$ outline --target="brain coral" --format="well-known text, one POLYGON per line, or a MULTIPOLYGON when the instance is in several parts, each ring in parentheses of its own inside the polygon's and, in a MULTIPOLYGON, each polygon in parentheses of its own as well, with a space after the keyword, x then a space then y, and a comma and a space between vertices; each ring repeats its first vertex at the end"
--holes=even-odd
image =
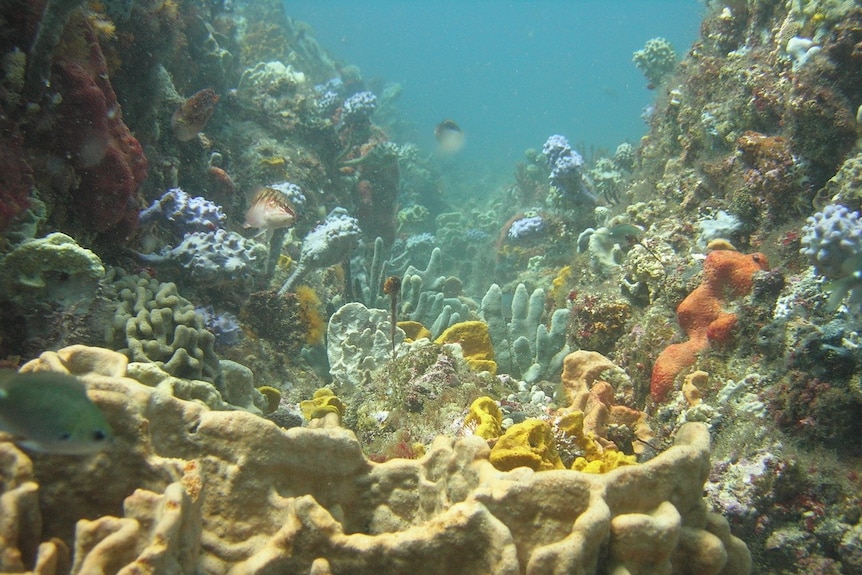
POLYGON ((178 294, 175 283, 163 283, 142 274, 138 276, 124 276, 114 283, 120 299, 108 336, 108 343, 136 362, 153 362, 173 376, 214 382, 219 376, 219 360, 213 348, 215 336, 206 330, 202 317, 196 312, 193 304, 178 294))
POLYGON ((751 572, 751 558, 744 543, 731 535, 726 519, 707 511, 702 492, 709 470, 709 433, 701 422, 682 425, 673 447, 646 463, 595 475, 566 470, 536 472, 522 467, 503 473, 490 465, 488 444, 479 437, 438 438, 420 460, 394 459, 378 465, 365 460, 354 434, 340 427, 280 429, 272 422, 242 411, 214 411, 143 386, 116 367, 107 350, 80 348, 73 354, 47 352, 23 369, 67 371, 79 375, 116 432, 115 447, 105 453, 55 464, 50 456, 29 456, 7 441, 0 441, 0 471, 4 521, 0 523, 0 553, 5 571, 22 571, 40 564, 39 574, 52 575, 59 570, 50 562, 71 547, 74 573, 122 572, 263 574, 268 573, 323 573, 440 575, 496 574, 695 573, 702 575, 743 575, 751 572))

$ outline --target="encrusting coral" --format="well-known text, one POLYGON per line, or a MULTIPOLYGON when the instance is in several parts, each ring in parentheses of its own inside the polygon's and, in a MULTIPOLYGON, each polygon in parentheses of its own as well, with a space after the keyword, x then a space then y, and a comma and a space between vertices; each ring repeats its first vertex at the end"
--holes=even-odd
POLYGON ((80 378, 113 427, 116 439, 109 451, 86 458, 66 458, 60 466, 55 456, 25 453, 7 441, 0 441, 0 509, 0 559, 4 572, 36 568, 43 575, 65 572, 62 559, 72 550, 72 573, 213 573, 243 575, 270 573, 412 573, 418 575, 492 573, 500 575, 570 573, 684 573, 739 575, 750 573, 752 560, 744 543, 731 535, 726 520, 707 510, 701 490, 709 472, 709 435, 705 424, 687 423, 678 430, 675 445, 649 462, 596 476, 561 469, 535 473, 525 467, 502 473, 491 466, 488 445, 480 437, 438 438, 423 458, 373 464, 363 457, 355 435, 341 427, 280 429, 272 422, 243 411, 213 411, 138 383, 125 374, 125 357, 106 349, 78 347, 45 353, 22 369, 69 372, 80 378))
POLYGON ((25 240, 0 261, 0 283, 7 298, 34 298, 34 292, 44 291, 51 282, 50 273, 72 276, 87 276, 94 281, 102 278, 105 274, 105 270, 99 257, 91 251, 78 245, 72 237, 56 232, 42 238, 25 240))

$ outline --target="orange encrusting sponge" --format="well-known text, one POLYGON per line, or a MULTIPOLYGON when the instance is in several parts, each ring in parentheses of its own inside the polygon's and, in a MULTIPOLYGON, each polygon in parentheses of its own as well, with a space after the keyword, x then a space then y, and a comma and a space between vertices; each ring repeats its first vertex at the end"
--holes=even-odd
POLYGON ((746 254, 728 250, 718 250, 709 253, 704 263, 703 282, 679 304, 677 310, 678 322, 689 339, 685 342, 668 345, 659 355, 654 365, 651 380, 651 395, 654 401, 661 403, 672 389, 676 376, 684 369, 695 364, 697 353, 708 348, 711 342, 722 344, 730 341, 737 322, 736 314, 721 311, 726 298, 742 296, 751 290, 754 273, 769 269, 768 259, 762 253, 746 254))

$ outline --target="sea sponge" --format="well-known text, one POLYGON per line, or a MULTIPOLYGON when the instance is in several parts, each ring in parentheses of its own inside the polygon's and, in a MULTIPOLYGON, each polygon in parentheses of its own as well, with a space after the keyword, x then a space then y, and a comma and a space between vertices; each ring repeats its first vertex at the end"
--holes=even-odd
POLYGON ((256 389, 266 398, 266 409, 264 410, 264 414, 270 414, 278 409, 282 396, 281 391, 274 387, 270 386, 261 386, 256 389))
POLYGON ((632 465, 637 463, 636 455, 627 455, 614 448, 609 448, 602 445, 596 440, 595 434, 584 430, 585 417, 582 411, 575 410, 565 413, 557 422, 557 427, 567 436, 573 439, 576 445, 583 451, 584 455, 575 458, 571 466, 572 470, 588 473, 605 473, 625 465, 632 465))
POLYGON ((489 458, 494 467, 503 471, 507 471, 520 467, 528 467, 536 471, 541 471, 555 469, 565 469, 557 451, 554 435, 550 425, 545 421, 537 419, 527 419, 508 428, 505 434, 501 436, 492 449, 489 458))
POLYGON ((397 322, 397 326, 405 332, 405 342, 409 342, 424 338, 431 339, 432 333, 419 322, 410 320, 408 321, 401 321, 397 322))
MULTIPOLYGON (((651 441, 653 434, 646 413, 624 405, 618 405, 616 396, 633 400, 631 382, 627 374, 607 358, 597 352, 582 350, 578 350, 566 356, 560 383, 570 404, 557 414, 562 418, 567 414, 576 411, 584 412, 584 432, 592 435, 595 440, 595 445, 602 449, 615 449, 619 446, 606 439, 609 425, 625 425, 638 441, 633 443, 632 450, 637 454, 643 453, 645 445, 651 441), (602 378, 617 382, 616 388, 602 378)), ((566 428, 575 429, 574 422, 563 420, 557 424, 564 432, 566 428)))
POLYGON ((434 342, 439 345, 455 343, 460 344, 465 359, 469 367, 475 371, 487 371, 493 375, 496 374, 497 366, 494 360, 494 351, 489 334, 487 324, 481 321, 468 321, 458 323, 446 329, 434 342))
POLYGON ((331 416, 335 416, 335 423, 339 422, 344 415, 346 410, 346 406, 335 394, 330 388, 320 388, 314 392, 313 398, 309 400, 304 400, 300 402, 300 409, 304 417, 310 422, 317 419, 326 419, 331 416))
POLYGON ((689 338, 686 342, 671 344, 660 353, 654 365, 651 380, 651 395, 654 401, 662 402, 671 390, 676 376, 684 369, 693 365, 696 360, 696 354, 707 349, 711 342, 724 344, 730 341, 736 321, 736 315, 721 310, 727 299, 744 295, 751 290, 755 273, 769 270, 768 259, 761 253, 748 254, 727 250, 711 251, 704 262, 702 283, 680 303, 677 309, 678 322, 689 338))
POLYGON ((686 423, 678 430, 674 446, 645 463, 598 476, 559 469, 537 473, 523 467, 506 473, 491 466, 487 442, 479 437, 437 438, 419 460, 396 459, 377 465, 364 458, 354 433, 338 428, 284 430, 264 419, 242 411, 212 411, 199 404, 179 400, 114 372, 90 371, 87 348, 56 368, 77 374, 111 424, 116 437, 114 450, 84 458, 72 458, 58 466, 54 457, 27 453, 0 439, 0 499, 4 521, 0 523, 0 555, 8 572, 33 570, 44 575, 70 572, 56 565, 67 548, 74 549, 74 563, 90 572, 110 564, 112 573, 152 568, 155 572, 212 572, 251 575, 276 572, 309 573, 324 560, 333 571, 369 575, 399 571, 416 575, 493 573, 500 574, 684 572, 693 565, 698 573, 748 575, 752 561, 744 543, 731 535, 726 520, 707 511, 702 489, 709 473, 709 431, 703 423, 686 423))
POLYGON ((467 429, 471 429, 474 435, 487 439, 496 439, 502 432, 502 413, 496 401, 487 396, 483 396, 474 400, 470 406, 468 414, 465 418, 463 426, 467 429))

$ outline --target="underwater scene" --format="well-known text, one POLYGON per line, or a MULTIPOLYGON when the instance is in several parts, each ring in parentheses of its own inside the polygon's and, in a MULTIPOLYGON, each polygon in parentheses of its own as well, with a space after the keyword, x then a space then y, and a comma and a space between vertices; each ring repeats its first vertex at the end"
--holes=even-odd
POLYGON ((851 0, 353 2, 260 0, 0 0, 0 574, 77 575, 477 575, 861 575, 862 556, 862 3, 851 0))

